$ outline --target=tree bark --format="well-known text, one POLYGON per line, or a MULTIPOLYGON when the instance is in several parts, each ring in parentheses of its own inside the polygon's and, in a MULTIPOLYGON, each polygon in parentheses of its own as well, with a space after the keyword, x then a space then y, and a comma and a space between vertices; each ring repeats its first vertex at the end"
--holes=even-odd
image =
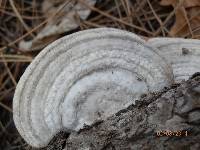
POLYGON ((189 80, 165 89, 158 93, 152 93, 144 96, 133 105, 132 105, 127 108, 122 110, 104 121, 98 121, 92 125, 88 126, 76 133, 70 133, 70 135, 65 134, 64 138, 60 133, 46 149, 60 149, 64 148, 66 150, 99 150, 103 149, 108 150, 137 150, 156 149, 163 150, 168 149, 172 150, 183 149, 193 150, 200 149, 200 75, 189 80), (59 148, 54 148, 59 146, 58 142, 61 138, 66 140, 64 140, 59 148))

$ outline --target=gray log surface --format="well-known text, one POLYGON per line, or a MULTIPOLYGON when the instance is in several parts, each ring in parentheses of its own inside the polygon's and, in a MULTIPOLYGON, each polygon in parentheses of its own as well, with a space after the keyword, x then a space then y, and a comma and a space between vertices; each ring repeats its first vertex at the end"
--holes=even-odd
POLYGON ((85 128, 76 133, 72 133, 69 135, 64 132, 58 133, 45 149, 59 150, 63 149, 68 150, 102 150, 100 149, 109 150, 145 150, 149 149, 154 150, 169 150, 196 150, 200 149, 200 76, 197 75, 187 81, 167 88, 157 93, 152 93, 144 96, 140 100, 136 102, 136 105, 132 105, 125 109, 120 111, 106 120, 104 121, 98 121, 90 126, 85 126, 85 128), (159 132, 162 136, 158 136, 159 132))

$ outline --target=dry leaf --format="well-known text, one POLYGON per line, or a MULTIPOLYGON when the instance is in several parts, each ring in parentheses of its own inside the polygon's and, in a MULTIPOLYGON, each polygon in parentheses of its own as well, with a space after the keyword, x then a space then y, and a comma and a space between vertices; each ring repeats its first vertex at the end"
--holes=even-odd
POLYGON ((164 6, 173 5, 177 3, 177 0, 162 0, 160 3, 160 5, 164 6))
POLYGON ((198 30, 198 29, 200 26, 200 7, 191 7, 193 8, 188 8, 187 11, 185 11, 187 14, 186 14, 188 18, 193 18, 189 20, 190 28, 189 26, 186 19, 186 16, 184 16, 184 11, 185 8, 179 9, 176 11, 176 21, 173 27, 171 28, 170 33, 173 36, 186 36, 188 34, 193 34, 193 36, 198 35, 200 35, 200 30, 198 30), (190 33, 190 30, 192 30, 192 33, 190 33), (195 31, 196 28, 197 30, 195 31))
POLYGON ((194 38, 200 35, 200 29, 198 29, 200 26, 200 0, 163 0, 159 3, 164 6, 168 5, 172 5, 174 8, 178 5, 181 4, 175 12, 176 20, 172 28, 171 29, 169 34, 172 36, 177 36, 184 37, 190 35, 194 38))
POLYGON ((174 6, 181 2, 184 8, 186 8, 200 6, 200 0, 161 0, 160 4, 163 6, 167 6, 170 5, 174 6))
MULTIPOLYGON (((58 38, 59 35, 63 33, 74 29, 78 27, 79 23, 76 18, 77 17, 84 20, 89 16, 91 10, 88 7, 81 3, 76 0, 72 0, 69 4, 62 9, 55 17, 48 21, 48 22, 45 26, 32 41, 24 41, 20 42, 19 46, 22 50, 26 51, 31 50, 37 50, 42 48, 58 38)), ((66 0, 44 0, 42 5, 42 9, 46 17, 47 18, 51 17, 58 9, 62 7, 66 0)), ((85 1, 89 6, 93 6, 96 2, 96 0, 85 0, 85 1)))
POLYGON ((185 0, 183 5, 184 5, 185 8, 194 7, 200 6, 200 0, 185 0))

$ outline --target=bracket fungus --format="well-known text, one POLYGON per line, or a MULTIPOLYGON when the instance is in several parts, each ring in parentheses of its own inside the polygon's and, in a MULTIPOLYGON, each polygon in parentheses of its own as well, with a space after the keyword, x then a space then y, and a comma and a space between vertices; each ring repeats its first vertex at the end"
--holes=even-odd
POLYGON ((90 125, 96 120, 105 118, 113 114, 139 99, 142 94, 159 90, 172 84, 174 78, 171 67, 163 57, 159 55, 156 49, 147 45, 141 38, 130 32, 109 28, 97 28, 78 32, 64 37, 54 42, 41 51, 38 55, 28 67, 22 76, 16 88, 13 104, 14 117, 14 121, 19 132, 26 141, 26 142, 35 147, 41 147, 46 146, 53 136, 62 129, 66 129, 70 131, 77 131, 82 128, 85 124, 90 125))
POLYGON ((148 44, 159 49, 159 53, 169 61, 167 62, 170 63, 172 67, 174 76, 175 78, 175 82, 180 82, 180 81, 189 79, 194 73, 199 72, 200 72, 200 40, 194 39, 190 39, 172 38, 153 38, 148 41, 148 44))

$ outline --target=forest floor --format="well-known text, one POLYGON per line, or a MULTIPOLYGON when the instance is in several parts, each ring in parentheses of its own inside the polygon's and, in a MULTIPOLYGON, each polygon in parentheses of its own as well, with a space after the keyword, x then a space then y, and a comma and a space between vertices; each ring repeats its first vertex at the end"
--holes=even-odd
POLYGON ((0 149, 4 150, 31 149, 18 133, 13 122, 12 107, 12 102, 15 89, 18 81, 26 68, 40 51, 47 45, 53 41, 63 36, 82 30, 100 27, 113 27, 129 31, 137 34, 147 40, 153 37, 176 37, 200 39, 200 0, 115 0, 98 0, 94 6, 87 4, 88 0, 75 0, 86 8, 90 12, 88 17, 84 18, 81 13, 71 9, 69 13, 65 17, 65 8, 69 6, 70 0, 60 0, 56 1, 52 0, 0 0, 0 149), (53 33, 49 30, 45 35, 41 32, 50 26, 55 24, 59 26, 66 17, 71 17, 76 24, 72 27, 66 27, 63 29, 53 33))

